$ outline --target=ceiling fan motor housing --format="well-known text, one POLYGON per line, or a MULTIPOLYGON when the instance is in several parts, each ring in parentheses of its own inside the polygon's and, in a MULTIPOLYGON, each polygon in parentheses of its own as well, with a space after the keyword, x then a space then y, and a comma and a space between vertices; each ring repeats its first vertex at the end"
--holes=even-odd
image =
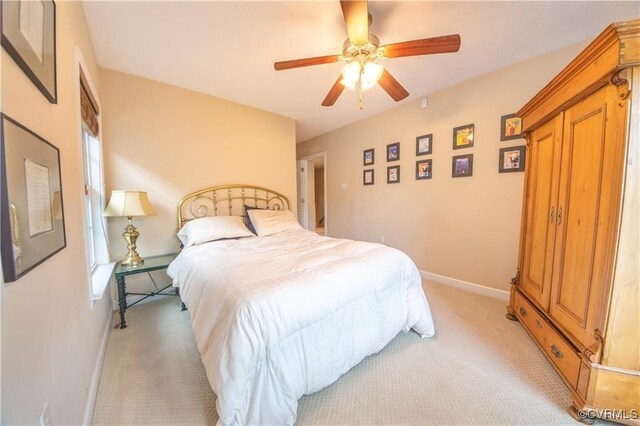
POLYGON ((370 32, 368 36, 368 41, 366 44, 358 45, 354 44, 348 38, 343 44, 343 54, 344 58, 348 61, 356 58, 361 55, 363 55, 367 58, 374 60, 378 57, 378 51, 380 44, 379 38, 370 32))

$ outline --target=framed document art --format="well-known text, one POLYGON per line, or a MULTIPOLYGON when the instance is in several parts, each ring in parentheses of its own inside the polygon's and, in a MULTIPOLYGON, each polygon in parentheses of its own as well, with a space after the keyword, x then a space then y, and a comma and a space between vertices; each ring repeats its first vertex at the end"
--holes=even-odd
POLYGON ((416 156, 427 155, 432 153, 432 134, 425 135, 416 137, 416 156))
POLYGON ((473 175, 473 154, 469 154, 465 155, 454 156, 452 159, 452 178, 463 177, 468 177, 473 175))
POLYGON ((9 282, 15 281, 66 246, 60 167, 59 149, 3 113, 0 117, 0 176, 1 190, 0 229, 2 244, 1 250, 4 281, 9 282))
POLYGON ((13 59, 34 84, 51 103, 57 103, 56 54, 56 17, 55 4, 53 0, 2 0, 1 5, 2 27, 1 44, 13 59))
POLYGON ((522 120, 514 114, 509 114, 501 117, 501 136, 500 140, 503 141, 522 138, 522 120))
POLYGON ((400 183, 400 167, 401 166, 397 165, 395 166, 391 166, 387 167, 387 183, 389 184, 396 183, 400 183))
POLYGON ((458 149, 469 148, 474 146, 474 124, 467 124, 469 125, 460 126, 453 129, 453 150, 458 149))
POLYGON ((426 160, 420 160, 416 162, 416 175, 415 180, 424 180, 432 178, 432 159, 428 159, 426 160))
POLYGON ((524 145, 520 146, 516 146, 499 149, 499 173, 519 172, 523 172, 525 168, 526 147, 524 145))
POLYGON ((364 166, 372 165, 374 164, 375 156, 374 157, 375 152, 374 147, 370 149, 364 150, 363 163, 364 166))
POLYGON ((363 185, 367 186, 368 185, 374 185, 374 169, 370 169, 368 170, 364 170, 363 173, 363 185))

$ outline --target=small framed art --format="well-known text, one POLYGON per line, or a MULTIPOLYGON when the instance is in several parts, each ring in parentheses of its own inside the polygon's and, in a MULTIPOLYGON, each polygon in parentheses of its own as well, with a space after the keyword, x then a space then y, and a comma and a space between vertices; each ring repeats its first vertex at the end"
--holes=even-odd
POLYGON ((363 185, 374 185, 374 169, 370 169, 368 170, 364 170, 363 173, 363 185))
POLYGON ((525 160, 526 150, 525 146, 512 146, 514 147, 503 148, 499 150, 499 173, 520 172, 524 171, 525 167, 525 160))
POLYGON ((426 160, 420 160, 416 162, 416 180, 423 180, 432 178, 432 159, 428 159, 426 160))
POLYGON ((416 138, 416 156, 432 154, 432 134, 427 135, 419 136, 416 138))
POLYGON ((400 160, 400 144, 401 143, 398 142, 387 145, 387 162, 396 161, 400 160))
POLYGON ((468 125, 457 127, 453 129, 453 149, 458 149, 469 148, 474 146, 474 124, 468 124, 468 125))
POLYGON ((501 117, 501 136, 500 140, 503 141, 515 139, 518 139, 522 137, 522 120, 514 114, 509 114, 501 117))
POLYGON ((455 156, 452 159, 452 177, 467 177, 472 176, 473 172, 473 154, 469 154, 465 155, 455 156))
POLYGON ((0 215, 2 219, 0 223, 2 264, 5 282, 15 281, 66 246, 59 149, 14 120, 2 114, 0 118, 0 152, 2 161, 0 165, 1 201, 0 215))
POLYGON ((399 183, 400 181, 400 166, 398 165, 396 166, 391 166, 387 167, 387 182, 388 184, 393 183, 399 183))
POLYGON ((57 104, 56 51, 56 6, 54 0, 41 0, 37 1, 4 1, 0 2, 2 22, 1 44, 12 58, 33 83, 51 103, 57 104))
POLYGON ((364 150, 363 157, 363 164, 364 166, 373 165, 374 163, 374 148, 370 149, 364 150))

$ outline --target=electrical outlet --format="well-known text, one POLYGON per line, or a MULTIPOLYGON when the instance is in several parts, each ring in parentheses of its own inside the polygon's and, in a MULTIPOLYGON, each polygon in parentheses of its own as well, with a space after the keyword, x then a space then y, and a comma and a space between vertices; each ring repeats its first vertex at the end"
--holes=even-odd
POLYGON ((341 185, 341 189, 343 190, 347 190, 347 183, 342 183, 341 185))
POLYGON ((46 401, 40 416, 39 421, 40 426, 50 426, 52 425, 51 420, 48 403, 46 401))
POLYGON ((382 235, 380 235, 379 238, 379 242, 384 244, 385 240, 385 237, 382 235))

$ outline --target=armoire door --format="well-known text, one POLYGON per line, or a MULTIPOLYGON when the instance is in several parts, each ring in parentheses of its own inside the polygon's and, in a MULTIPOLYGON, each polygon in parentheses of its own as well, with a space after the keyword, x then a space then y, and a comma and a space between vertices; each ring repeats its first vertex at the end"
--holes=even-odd
POLYGON ((521 287, 546 310, 549 302, 556 227, 555 222, 557 207, 559 172, 561 160, 561 149, 563 118, 562 113, 533 132, 530 137, 530 142, 527 154, 528 167, 526 183, 525 220, 523 256, 523 263, 521 275, 521 287))
POLYGON ((609 85, 565 111, 562 160, 557 217, 557 230, 551 298, 549 311, 552 317, 581 343, 597 352, 600 345, 595 330, 604 326, 604 311, 608 302, 608 292, 611 281, 616 240, 625 147, 627 102, 618 98, 615 87, 609 85))

